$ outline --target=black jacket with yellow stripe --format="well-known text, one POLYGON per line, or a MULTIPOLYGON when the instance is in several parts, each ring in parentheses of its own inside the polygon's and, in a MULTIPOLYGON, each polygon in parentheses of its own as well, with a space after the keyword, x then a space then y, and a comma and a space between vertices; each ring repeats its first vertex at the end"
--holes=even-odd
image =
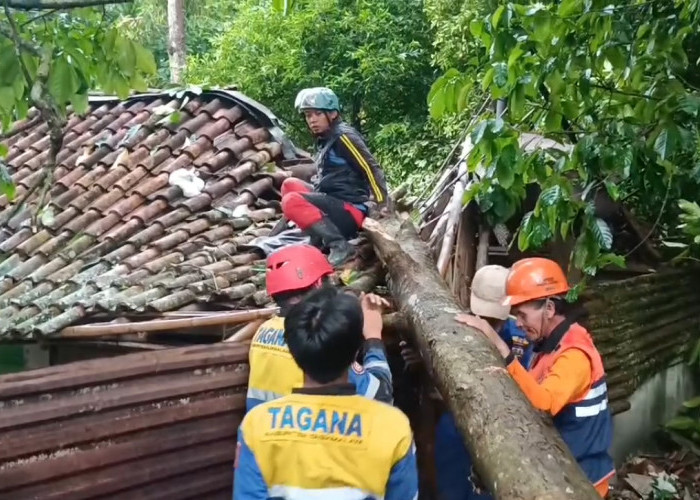
POLYGON ((369 151, 362 137, 354 128, 342 121, 335 122, 326 135, 318 141, 318 152, 316 158, 318 169, 318 178, 316 182, 316 190, 344 201, 356 205, 365 205, 371 198, 380 206, 388 203, 387 187, 384 174, 377 161, 369 151))

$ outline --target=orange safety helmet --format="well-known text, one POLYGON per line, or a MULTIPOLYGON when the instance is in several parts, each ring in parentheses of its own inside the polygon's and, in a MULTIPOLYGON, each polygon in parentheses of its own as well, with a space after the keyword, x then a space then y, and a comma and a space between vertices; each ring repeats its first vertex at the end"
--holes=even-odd
POLYGON ((563 270, 555 261, 545 258, 533 257, 519 260, 513 265, 509 274, 506 285, 506 298, 505 303, 514 306, 527 302, 567 293, 570 288, 563 270))
POLYGON ((280 293, 290 292, 307 289, 316 283, 322 278, 333 273, 333 269, 323 253, 314 246, 303 244, 285 247, 271 254, 267 259, 266 287, 269 295, 273 296, 280 293))

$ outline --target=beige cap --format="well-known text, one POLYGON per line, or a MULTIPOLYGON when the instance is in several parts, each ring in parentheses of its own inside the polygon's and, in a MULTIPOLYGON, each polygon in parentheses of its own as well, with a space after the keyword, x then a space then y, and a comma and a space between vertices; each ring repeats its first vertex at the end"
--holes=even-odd
POLYGON ((470 308, 473 314, 483 317, 503 320, 508 318, 510 311, 510 305, 503 305, 506 295, 506 283, 509 273, 509 269, 502 266, 494 265, 488 265, 482 267, 476 272, 472 282, 470 301, 470 308))

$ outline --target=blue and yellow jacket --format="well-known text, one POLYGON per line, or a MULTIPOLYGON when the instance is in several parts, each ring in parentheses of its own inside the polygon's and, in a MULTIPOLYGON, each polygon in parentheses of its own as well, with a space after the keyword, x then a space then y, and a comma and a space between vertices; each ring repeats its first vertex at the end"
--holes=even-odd
POLYGON ((323 499, 346 500, 412 500, 418 497, 418 485, 415 449, 408 419, 401 411, 391 406, 356 395, 351 383, 330 387, 296 389, 294 394, 260 405, 247 414, 239 428, 233 500, 319 500, 323 499))
POLYGON ((354 205, 366 213, 366 204, 372 196, 379 206, 388 202, 388 195, 386 182, 384 174, 377 161, 369 151, 361 135, 352 126, 340 121, 333 125, 326 135, 318 140, 316 160, 319 174, 316 183, 316 190, 354 205))
MULTIPOLYGON (((291 355, 284 339, 284 317, 276 316, 261 325, 252 340, 249 356, 250 370, 246 406, 248 411, 260 404, 291 394, 293 389, 303 387, 304 376, 291 355)), ((365 352, 362 365, 355 363, 349 370, 349 380, 356 388, 357 394, 391 404, 393 403, 392 377, 382 342, 378 339, 365 341, 365 352)))

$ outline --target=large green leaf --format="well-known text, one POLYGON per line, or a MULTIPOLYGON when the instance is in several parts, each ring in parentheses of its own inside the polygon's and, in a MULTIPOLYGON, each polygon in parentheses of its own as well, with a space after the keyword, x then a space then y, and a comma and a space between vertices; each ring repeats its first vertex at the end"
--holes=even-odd
POLYGON ((125 75, 130 77, 135 74, 137 67, 137 61, 136 44, 124 36, 118 35, 115 41, 116 58, 119 69, 125 75))
POLYGON ((89 101, 88 96, 85 92, 81 94, 76 94, 71 97, 71 103, 73 107, 73 111, 77 114, 82 115, 86 112, 89 106, 89 101))
POLYGON ((688 430, 692 429, 696 426, 697 420, 687 416, 679 416, 672 419, 665 424, 665 427, 675 430, 688 430))
POLYGON ((508 81, 508 68, 506 64, 502 62, 494 64, 494 71, 493 80, 494 84, 500 88, 505 87, 508 81))
POLYGON ((520 251, 525 251, 529 246, 529 240, 530 222, 534 216, 534 213, 531 211, 525 214, 521 222, 518 235, 518 247, 520 251))
POLYGON ((525 89, 524 85, 519 83, 515 86, 514 90, 510 93, 509 110, 511 115, 516 122, 520 120, 524 114, 526 101, 525 96, 525 89))
POLYGON ((561 186, 557 185, 554 185, 548 188, 547 188, 541 192, 539 199, 541 204, 546 207, 554 206, 562 199, 563 193, 561 186))
POLYGON ((581 10, 583 3, 579 0, 563 0, 559 6, 558 10, 558 14, 562 17, 569 17, 581 10))
POLYGON ((482 121, 477 124, 471 135, 471 140, 473 145, 476 146, 479 144, 484 136, 487 129, 489 125, 489 121, 482 121))
POLYGON ((13 80, 17 78, 23 78, 22 73, 21 75, 18 59, 15 53, 13 45, 8 44, 2 44, 0 47, 0 85, 11 85, 13 80))
POLYGON ((0 114, 4 114, 8 115, 14 107, 15 101, 15 96, 14 89, 11 87, 5 86, 0 88, 0 114))
POLYGON ((144 47, 138 43, 132 41, 136 59, 135 61, 137 69, 147 74, 155 74, 157 70, 155 59, 152 53, 144 47))
POLYGON ((679 142, 679 133, 677 128, 674 124, 669 124, 661 129, 654 143, 654 149, 661 160, 666 160, 672 156, 679 142))
POLYGON ((546 115, 545 124, 545 130, 548 132, 555 132, 561 130, 562 116, 560 112, 554 109, 550 109, 546 115))
POLYGON ((608 250, 612 247, 613 239, 613 235, 611 230, 607 223, 603 219, 599 218, 595 218, 593 222, 590 227, 593 234, 598 245, 603 249, 608 250))
POLYGON ((684 402, 683 405, 684 407, 692 409, 696 408, 700 408, 700 396, 693 398, 684 402))
POLYGON ((51 67, 48 80, 48 89, 54 99, 61 105, 66 104, 77 92, 79 88, 79 81, 74 69, 65 58, 61 56, 55 60, 51 67))
POLYGON ((502 188, 508 190, 513 184, 515 178, 516 156, 517 151, 513 145, 507 144, 500 152, 497 162, 496 175, 499 183, 502 188))

